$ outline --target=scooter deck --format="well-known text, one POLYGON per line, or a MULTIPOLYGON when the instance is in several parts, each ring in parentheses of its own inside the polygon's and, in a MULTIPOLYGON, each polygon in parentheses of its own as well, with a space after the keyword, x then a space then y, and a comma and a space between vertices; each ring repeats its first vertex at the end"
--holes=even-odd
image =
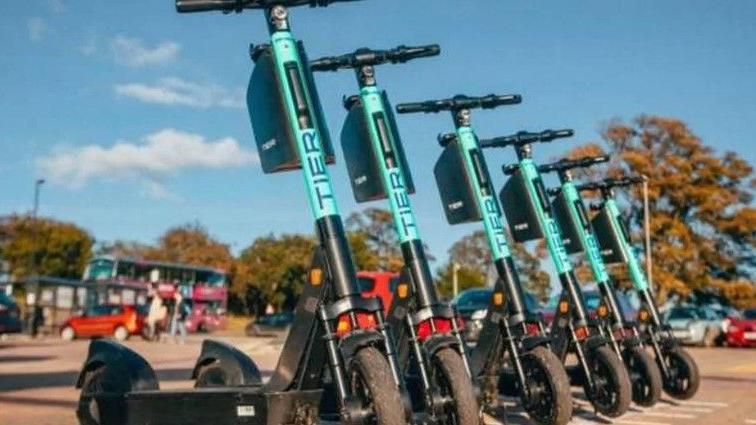
POLYGON ((216 425, 272 425, 302 423, 307 423, 305 418, 317 418, 322 390, 316 390, 276 392, 265 392, 265 386, 253 386, 249 387, 230 387, 204 388, 169 391, 152 390, 131 392, 127 395, 128 417, 127 424, 132 425, 151 423, 165 425, 209 424, 216 425))

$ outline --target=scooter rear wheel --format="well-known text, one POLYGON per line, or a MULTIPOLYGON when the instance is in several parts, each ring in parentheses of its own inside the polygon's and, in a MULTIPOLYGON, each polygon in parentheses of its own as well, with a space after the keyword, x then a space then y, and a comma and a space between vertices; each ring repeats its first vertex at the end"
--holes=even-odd
POLYGON ((447 347, 439 350, 433 355, 434 377, 435 385, 437 385, 442 397, 451 397, 453 401, 453 407, 445 412, 447 416, 446 424, 453 425, 476 425, 480 423, 478 405, 471 378, 467 373, 464 363, 459 353, 454 349, 447 347))
POLYGON ((657 403, 661 395, 662 383, 661 373, 657 365, 646 351, 641 346, 636 346, 625 349, 624 358, 630 378, 632 387, 632 400, 637 404, 644 407, 651 407, 657 403))
POLYGON ((361 349, 356 353, 349 366, 350 385, 352 392, 362 401, 362 407, 370 409, 375 413, 375 425, 406 425, 407 421, 405 417, 402 401, 390 367, 384 355, 374 347, 366 347, 361 349))
POLYGON ((545 347, 539 346, 522 355, 521 362, 525 376, 527 388, 522 389, 523 393, 521 397, 524 408, 533 421, 541 425, 564 425, 570 420, 572 413, 572 398, 570 388, 570 382, 563 365, 553 352, 545 347))
POLYGON ((696 393, 700 384, 700 374, 696 363, 689 353, 680 347, 677 347, 663 353, 664 359, 669 372, 669 378, 664 381, 664 390, 671 396, 678 399, 684 400, 692 398, 696 393))
POLYGON ((594 392, 589 389, 587 379, 585 385, 585 391, 596 411, 609 417, 618 417, 625 413, 629 407, 632 396, 631 385, 627 370, 618 355, 609 347, 605 345, 596 349, 588 355, 589 368, 595 388, 594 392))

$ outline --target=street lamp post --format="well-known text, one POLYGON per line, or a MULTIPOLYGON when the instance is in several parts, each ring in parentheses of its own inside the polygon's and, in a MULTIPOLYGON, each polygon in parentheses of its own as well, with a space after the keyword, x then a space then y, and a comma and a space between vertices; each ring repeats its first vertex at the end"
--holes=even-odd
POLYGON ((36 180, 35 185, 34 197, 33 212, 33 217, 36 221, 38 212, 39 206, 39 202, 40 190, 41 186, 45 183, 45 179, 40 178, 36 180))

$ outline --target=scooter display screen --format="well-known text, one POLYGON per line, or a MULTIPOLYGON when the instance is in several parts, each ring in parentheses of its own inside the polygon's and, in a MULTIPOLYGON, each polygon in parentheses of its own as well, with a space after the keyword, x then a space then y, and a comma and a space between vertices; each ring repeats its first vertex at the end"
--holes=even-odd
POLYGON ((540 202, 548 207, 544 208, 547 212, 550 208, 542 182, 538 179, 532 183, 536 184, 537 191, 543 199, 535 199, 530 194, 526 180, 521 171, 516 171, 504 186, 500 193, 500 200, 510 228, 514 240, 518 242, 523 242, 538 239, 542 239, 546 233, 542 227, 537 211, 541 207, 536 203, 540 202))
POLYGON ((612 218, 609 212, 606 208, 602 208, 600 212, 592 219, 592 225, 600 247, 602 257, 605 263, 611 264, 618 263, 627 263, 627 258, 624 250, 624 246, 626 239, 622 229, 616 229, 612 224, 612 218))
MULTIPOLYGON (((318 96, 309 67, 303 67, 304 72, 294 61, 286 65, 286 81, 282 82, 275 70, 275 63, 272 52, 268 50, 261 53, 257 59, 250 81, 247 96, 248 109, 263 171, 269 173, 297 169, 301 167, 301 161, 299 157, 295 130, 289 120, 286 106, 287 94, 283 88, 287 87, 293 98, 297 116, 293 118, 300 129, 315 128, 320 136, 320 141, 327 163, 332 164, 335 160, 333 149, 318 96)), ((307 59, 302 44, 298 43, 300 58, 306 63, 307 59)))
POLYGON ((434 174, 446 217, 450 224, 455 224, 480 221, 482 217, 478 208, 473 184, 465 170, 465 159, 459 148, 453 144, 449 144, 443 150, 434 167, 434 174))
MULTIPOLYGON (((387 198, 387 192, 383 183, 380 162, 376 157, 364 108, 360 101, 356 101, 351 106, 346 120, 341 132, 341 144, 356 202, 364 202, 387 198)), ((400 138, 386 93, 382 92, 384 110, 373 114, 371 118, 376 129, 384 156, 393 158, 394 162, 400 166, 405 187, 408 193, 415 193, 414 184, 406 160, 400 138)))

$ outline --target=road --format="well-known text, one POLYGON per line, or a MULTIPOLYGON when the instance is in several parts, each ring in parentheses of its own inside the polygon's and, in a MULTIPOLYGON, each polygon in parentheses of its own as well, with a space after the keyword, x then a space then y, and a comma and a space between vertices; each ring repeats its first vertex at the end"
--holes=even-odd
MULTIPOLYGON (((34 341, 18 337, 0 343, 0 425, 63 425, 76 424, 75 409, 78 394, 72 385, 87 351, 88 341, 63 342, 55 339, 34 341)), ((703 379, 699 392, 693 400, 679 402, 663 395, 663 400, 654 408, 640 408, 634 405, 625 416, 613 420, 594 415, 588 403, 580 398, 580 392, 575 389, 576 409, 572 424, 680 425, 756 424, 756 350, 720 348, 712 349, 691 348, 690 351, 698 363, 703 379)), ((200 350, 201 338, 191 337, 187 344, 152 343, 136 340, 128 342, 129 346, 145 357, 157 371, 162 389, 191 387, 192 383, 188 378, 200 350)), ((220 338, 235 345, 252 356, 263 370, 271 371, 275 366, 280 348, 280 341, 269 338, 254 338, 227 337, 220 338)), ((530 424, 512 400, 503 400, 508 424, 530 424)), ((500 423, 488 417, 487 422, 494 424, 500 423)))

